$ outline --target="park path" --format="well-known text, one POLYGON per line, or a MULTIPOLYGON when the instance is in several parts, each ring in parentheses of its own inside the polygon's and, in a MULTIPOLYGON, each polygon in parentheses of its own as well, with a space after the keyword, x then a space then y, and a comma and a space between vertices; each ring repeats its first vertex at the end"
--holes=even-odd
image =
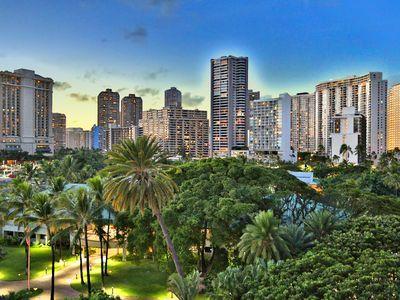
MULTIPOLYGON (((79 297, 80 293, 71 288, 70 285, 71 282, 76 276, 77 273, 79 277, 79 261, 76 261, 60 270, 55 272, 55 299, 75 298, 79 297)), ((33 279, 31 281, 31 288, 39 288, 44 289, 42 293, 36 297, 32 298, 41 300, 50 299, 51 279, 51 275, 52 274, 33 279)), ((26 288, 26 280, 19 281, 0 281, 0 295, 4 295, 11 291, 18 291, 26 288)), ((92 257, 95 264, 99 263, 100 258, 92 257)), ((86 266, 84 263, 84 267, 86 266)))

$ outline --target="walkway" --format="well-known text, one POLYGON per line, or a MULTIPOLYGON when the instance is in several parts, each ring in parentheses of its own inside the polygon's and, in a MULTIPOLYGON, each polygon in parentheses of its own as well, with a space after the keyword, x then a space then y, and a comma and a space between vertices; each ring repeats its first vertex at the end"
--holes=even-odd
MULTIPOLYGON (((79 261, 76 261, 61 270, 55 272, 55 299, 75 298, 79 297, 80 293, 71 288, 70 285, 71 282, 75 277, 77 273, 79 277, 79 261)), ((50 299, 51 279, 51 274, 42 277, 31 280, 31 288, 39 288, 43 289, 43 293, 36 297, 31 299, 50 299)), ((19 281, 0 281, 0 295, 4 295, 11 291, 18 291, 26 288, 26 280, 19 281)), ((94 258, 95 265, 98 263, 99 258, 94 258)), ((84 263, 84 268, 86 266, 84 263)))

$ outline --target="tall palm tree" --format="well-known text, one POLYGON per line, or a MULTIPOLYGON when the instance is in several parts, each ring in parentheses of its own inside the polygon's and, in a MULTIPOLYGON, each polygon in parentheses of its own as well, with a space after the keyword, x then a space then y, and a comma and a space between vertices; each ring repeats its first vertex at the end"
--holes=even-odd
POLYGON ((87 284, 88 294, 91 294, 90 267, 90 256, 88 242, 88 227, 93 224, 94 220, 98 218, 102 208, 94 198, 90 194, 86 189, 82 188, 72 193, 73 197, 66 197, 70 202, 64 209, 62 213, 67 216, 69 224, 73 227, 77 228, 78 232, 83 232, 85 241, 86 263, 87 280, 87 284))
POLYGON ((300 226, 293 224, 289 224, 291 225, 281 227, 281 231, 280 235, 286 243, 288 247, 292 257, 296 257, 299 254, 312 246, 313 237, 311 233, 307 233, 302 226, 300 226))
POLYGON ((365 149, 364 145, 360 144, 358 144, 355 148, 355 152, 354 152, 358 157, 359 162, 365 161, 364 160, 366 155, 365 150, 365 149))
POLYGON ((32 222, 38 227, 42 226, 46 226, 50 244, 52 256, 51 279, 51 300, 54 300, 55 278, 55 248, 54 235, 59 227, 60 223, 60 216, 58 215, 56 206, 52 198, 46 193, 42 192, 34 195, 33 197, 31 206, 29 210, 29 216, 32 222))
POLYGON ((350 146, 346 144, 342 144, 339 151, 342 156, 343 160, 344 160, 348 161, 349 158, 349 154, 353 152, 350 146))
POLYGON ((14 221, 18 226, 24 228, 24 238, 25 246, 26 264, 27 286, 30 290, 30 240, 32 232, 29 222, 29 217, 28 210, 29 210, 34 193, 34 189, 32 184, 26 181, 14 180, 12 185, 11 192, 11 197, 7 201, 7 207, 10 212, 8 217, 14 221))
POLYGON ((305 231, 313 234, 313 236, 315 239, 319 240, 327 234, 331 232, 336 229, 338 220, 332 213, 327 210, 320 210, 322 211, 313 212, 305 219, 304 224, 305 231))
POLYGON ((152 212, 156 217, 162 231, 176 268, 178 274, 182 277, 184 276, 177 254, 161 213, 162 208, 168 200, 172 199, 177 189, 176 185, 171 178, 165 171, 166 166, 162 163, 163 155, 160 147, 154 137, 148 137, 144 136, 136 139, 136 141, 126 140, 120 144, 115 146, 114 150, 108 153, 107 165, 105 169, 109 174, 110 177, 106 184, 105 198, 112 203, 117 210, 124 210, 128 209, 132 213, 138 208, 143 212, 146 207, 150 208, 152 212))
POLYGON ((247 225, 238 245, 239 251, 239 257, 249 264, 254 262, 259 258, 270 260, 279 260, 291 256, 288 247, 283 239, 280 235, 279 228, 279 220, 273 216, 272 211, 261 211, 255 218, 252 224, 247 225))
POLYGON ((30 182, 37 184, 38 183, 37 181, 39 173, 38 168, 34 163, 27 162, 22 165, 19 177, 24 180, 30 182))
MULTIPOLYGON (((54 200, 54 205, 58 205, 60 194, 64 191, 66 184, 64 177, 60 176, 56 176, 58 177, 50 177, 48 180, 49 184, 50 192, 54 200)), ((61 260, 62 258, 62 237, 63 236, 59 235, 59 256, 61 260)))

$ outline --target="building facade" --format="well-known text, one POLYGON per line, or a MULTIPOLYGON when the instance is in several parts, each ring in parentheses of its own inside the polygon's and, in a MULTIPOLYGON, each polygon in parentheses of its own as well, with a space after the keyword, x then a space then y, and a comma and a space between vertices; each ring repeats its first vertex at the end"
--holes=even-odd
POLYGON ((2 109, 0 113, 0 149, 8 150, 23 151, 33 154, 38 152, 47 153, 52 153, 54 150, 54 145, 52 125, 52 107, 53 79, 42 77, 31 70, 19 69, 12 72, 6 71, 0 72, 0 104, 2 109))
POLYGON ((248 57, 224 56, 216 59, 211 59, 211 124, 210 151, 212 156, 218 156, 223 157, 231 155, 232 150, 246 150, 248 145, 247 135, 249 114, 248 101, 248 57))
POLYGON ((66 147, 69 149, 89 149, 90 147, 90 131, 82 130, 84 129, 77 127, 79 128, 73 127, 75 128, 67 128, 66 131, 66 147))
POLYGON ((101 126, 93 125, 91 129, 91 149, 103 151, 107 150, 106 149, 106 133, 105 129, 101 126))
POLYGON ((53 113, 52 116, 52 126, 54 138, 54 151, 57 151, 66 148, 66 118, 65 114, 59 113, 53 113))
POLYGON ((112 150, 113 146, 117 144, 118 144, 124 140, 134 140, 137 138, 138 134, 138 127, 136 126, 120 127, 122 126, 116 126, 114 127, 109 127, 105 132, 105 136, 106 150, 112 150))
POLYGON ((355 107, 344 107, 341 113, 333 116, 333 123, 331 136, 332 142, 332 149, 331 158, 335 160, 335 157, 340 162, 344 160, 356 164, 360 163, 364 159, 366 146, 366 141, 365 137, 366 133, 366 118, 355 109, 355 107))
POLYGON ((106 128, 109 126, 120 125, 120 97, 118 92, 113 92, 112 89, 107 89, 99 93, 98 98, 98 108, 97 125, 104 127, 102 128, 106 128))
POLYGON ((134 94, 129 94, 129 95, 123 98, 121 102, 121 126, 123 127, 138 126, 139 124, 139 120, 142 119, 143 107, 143 102, 141 97, 134 96, 136 95, 134 94))
POLYGON ((294 151, 299 152, 313 152, 316 150, 315 143, 315 94, 303 93, 299 93, 291 97, 291 146, 294 151))
POLYGON ((386 118, 387 102, 387 80, 382 80, 382 72, 371 72, 362 76, 355 76, 343 79, 330 81, 318 84, 316 87, 316 147, 319 148, 322 146, 328 156, 332 154, 332 140, 330 136, 332 129, 332 119, 334 115, 341 114, 344 107, 354 107, 357 113, 362 114, 366 119, 366 153, 380 155, 386 151, 386 134, 387 122, 386 118))
POLYGON ((283 161, 293 161, 293 153, 290 146, 290 134, 291 128, 290 124, 291 120, 290 114, 291 106, 291 98, 289 94, 285 93, 280 95, 279 98, 271 98, 255 100, 252 103, 250 125, 250 134, 251 138, 250 151, 250 155, 259 158, 263 158, 276 155, 283 161))
POLYGON ((388 118, 387 127, 387 150, 393 150, 396 148, 400 148, 400 83, 395 85, 390 89, 388 101, 387 120, 388 118))
POLYGON ((175 87, 171 87, 170 89, 166 90, 164 94, 165 98, 164 107, 169 108, 182 108, 182 94, 180 90, 179 90, 175 87))
POLYGON ((174 156, 178 155, 184 157, 199 158, 208 157, 209 146, 208 141, 209 137, 208 132, 208 125, 207 112, 199 110, 189 110, 178 108, 165 108, 158 110, 152 109, 148 111, 144 111, 141 125, 143 129, 143 135, 154 136, 158 139, 163 150, 167 152, 170 156, 174 156))

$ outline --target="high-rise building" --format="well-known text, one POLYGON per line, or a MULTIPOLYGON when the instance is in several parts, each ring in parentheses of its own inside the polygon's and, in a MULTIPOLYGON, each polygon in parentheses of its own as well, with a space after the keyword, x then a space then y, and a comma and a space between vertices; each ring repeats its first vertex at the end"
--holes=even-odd
POLYGON ((69 149, 89 149, 90 147, 90 131, 83 130, 82 128, 67 128, 66 131, 66 147, 69 149))
POLYGON ((121 141, 126 140, 134 140, 137 138, 138 134, 138 127, 136 126, 120 127, 122 126, 110 126, 105 132, 106 146, 106 150, 112 150, 113 146, 120 143, 121 141))
POLYGON ((400 83, 395 85, 390 89, 388 101, 387 119, 387 150, 393 150, 396 148, 400 148, 400 83))
POLYGON ((61 149, 66 148, 66 115, 61 113, 53 113, 52 116, 52 126, 54 138, 54 151, 57 151, 61 149))
POLYGON ((143 135, 154 136, 158 139, 163 150, 167 152, 170 156, 180 155, 184 157, 195 157, 197 158, 208 157, 209 146, 208 143, 208 125, 207 112, 199 110, 189 110, 178 108, 165 108, 158 110, 152 109, 148 111, 144 111, 141 123, 143 130, 143 135))
POLYGON ((255 100, 259 100, 260 98, 260 91, 256 91, 250 90, 248 92, 248 97, 250 102, 255 100))
POLYGON ((338 158, 338 162, 345 160, 351 163, 357 164, 363 161, 365 151, 365 147, 366 121, 364 115, 363 115, 356 111, 355 107, 343 107, 341 113, 332 117, 332 131, 331 135, 332 143, 332 149, 331 158, 338 158), (345 146, 345 148, 341 147, 345 146))
POLYGON ((129 94, 129 95, 123 98, 121 102, 121 126, 123 127, 138 126, 139 124, 139 120, 142 119, 143 106, 143 102, 141 97, 134 96, 136 95, 134 94, 129 94))
POLYGON ((110 125, 120 125, 120 115, 119 111, 120 107, 120 97, 118 92, 113 92, 112 89, 107 89, 99 93, 98 98, 98 118, 97 125, 104 127, 102 128, 106 128, 110 125))
POLYGON ((102 126, 94 125, 93 125, 91 129, 91 149, 103 151, 107 150, 106 149, 106 134, 105 130, 102 126))
POLYGON ((316 150, 315 143, 315 94, 303 93, 299 93, 291 97, 291 146, 294 151, 299 152, 313 152, 316 150))
POLYGON ((1 107, 0 118, 0 149, 22 151, 26 151, 32 154, 37 152, 48 153, 52 153, 54 145, 52 126, 52 99, 53 79, 42 77, 31 70, 19 69, 13 72, 5 71, 0 72, 0 103, 1 107))
POLYGON ((165 91, 165 102, 164 107, 167 108, 182 108, 182 96, 181 91, 180 91, 175 87, 171 87, 171 88, 165 91))
POLYGON ((222 157, 231 155, 232 150, 243 150, 247 149, 247 138, 248 120, 249 116, 248 111, 248 57, 225 56, 215 59, 211 59, 211 129, 210 148, 212 156, 220 156, 222 157))
POLYGON ((332 119, 334 115, 341 114, 344 107, 354 107, 357 113, 364 115, 366 119, 366 153, 380 155, 386 151, 386 132, 387 122, 386 118, 387 102, 387 80, 382 80, 382 72, 371 72, 367 74, 359 77, 355 76, 343 79, 330 81, 318 84, 316 87, 316 148, 323 147, 328 155, 332 155, 332 140, 330 135, 332 131, 332 119))
POLYGON ((279 98, 269 98, 252 101, 250 128, 250 134, 251 138, 250 153, 253 156, 261 158, 273 155, 278 155, 281 160, 285 161, 289 161, 293 160, 290 144, 290 124, 291 120, 290 116, 291 102, 291 98, 289 94, 285 93, 280 95, 279 98))

